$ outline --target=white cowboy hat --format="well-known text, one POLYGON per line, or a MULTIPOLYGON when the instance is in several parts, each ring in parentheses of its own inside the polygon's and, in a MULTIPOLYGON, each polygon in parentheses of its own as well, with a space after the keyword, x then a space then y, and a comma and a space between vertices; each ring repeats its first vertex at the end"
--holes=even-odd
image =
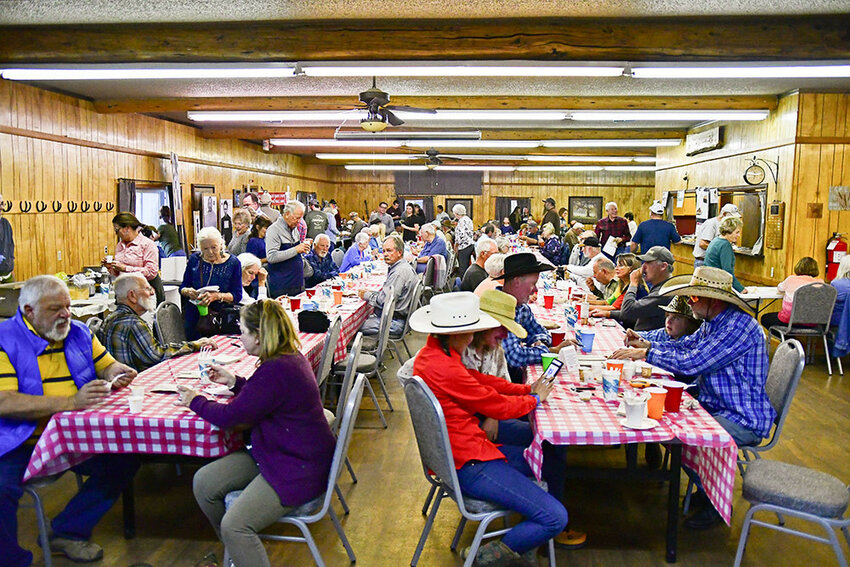
POLYGON ((734 305, 746 311, 753 311, 751 307, 733 291, 731 274, 719 268, 700 266, 694 272, 688 284, 665 286, 661 290, 661 295, 668 296, 691 296, 717 299, 734 305))
POLYGON ((491 316, 481 311, 479 297, 471 292, 453 292, 435 296, 431 300, 430 305, 417 309, 410 317, 410 327, 415 331, 428 334, 455 334, 473 332, 501 327, 500 322, 491 316))

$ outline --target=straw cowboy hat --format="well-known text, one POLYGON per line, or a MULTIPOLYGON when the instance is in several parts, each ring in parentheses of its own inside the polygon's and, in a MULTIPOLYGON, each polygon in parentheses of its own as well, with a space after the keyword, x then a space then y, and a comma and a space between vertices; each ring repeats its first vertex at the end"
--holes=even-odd
POLYGON ((732 290, 732 275, 722 269, 704 266, 699 266, 693 274, 688 284, 670 286, 666 289, 662 288, 661 295, 668 296, 692 296, 716 299, 732 304, 744 310, 751 311, 751 307, 732 290))
POLYGON ((453 292, 435 296, 431 300, 430 305, 417 309, 410 317, 410 327, 415 331, 428 334, 456 334, 474 332, 496 328, 501 325, 500 321, 480 309, 480 301, 478 296, 471 292, 453 292))
POLYGON ((700 322, 695 316, 685 296, 677 296, 666 306, 658 306, 664 311, 668 313, 680 315, 693 321, 700 322))
POLYGON ((496 319, 499 323, 509 331, 521 339, 527 338, 527 330, 515 321, 516 305, 516 297, 498 290, 485 290, 480 297, 480 310, 496 319))

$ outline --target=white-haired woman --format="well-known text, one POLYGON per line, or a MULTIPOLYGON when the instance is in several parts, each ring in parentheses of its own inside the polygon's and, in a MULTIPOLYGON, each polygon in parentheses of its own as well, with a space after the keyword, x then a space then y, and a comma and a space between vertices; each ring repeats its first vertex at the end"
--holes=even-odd
POLYGON ((457 225, 455 229, 454 245, 454 249, 457 255, 459 270, 458 274, 461 278, 469 266, 474 248, 474 226, 471 220, 467 215, 466 207, 462 204, 458 203, 452 207, 452 211, 457 221, 457 225))
POLYGON ((267 271, 262 267, 261 259, 250 253, 242 253, 237 257, 240 263, 242 271, 242 276, 243 296, 240 303, 243 305, 248 305, 258 300, 267 299, 268 295, 266 284, 267 271))
POLYGON ((237 258, 226 251, 225 243, 219 231, 213 227, 207 227, 199 231, 196 239, 200 252, 193 253, 188 260, 180 288, 183 304, 184 323, 188 340, 196 340, 201 336, 216 334, 216 330, 205 326, 198 328, 200 317, 198 308, 191 304, 190 300, 197 301, 199 305, 205 306, 213 313, 223 311, 227 304, 238 304, 243 296, 241 265, 237 258), (211 286, 218 286, 218 291, 198 291, 211 286))
POLYGON ((485 261, 484 268, 489 277, 484 280, 475 288, 474 293, 480 297, 485 290, 492 289, 496 289, 504 284, 504 262, 507 255, 503 253, 497 253, 492 255, 485 261))
POLYGON ((730 216, 721 221, 718 229, 719 235, 711 241, 705 255, 705 266, 720 268, 731 274, 733 278, 733 287, 737 292, 746 293, 744 286, 734 275, 735 265, 735 255, 732 243, 737 243, 742 231, 743 225, 742 219, 737 216, 730 216))
POLYGON ((363 262, 371 261, 372 257, 369 244, 370 236, 361 232, 354 236, 354 242, 345 254, 341 265, 339 269, 340 272, 346 272, 363 262))

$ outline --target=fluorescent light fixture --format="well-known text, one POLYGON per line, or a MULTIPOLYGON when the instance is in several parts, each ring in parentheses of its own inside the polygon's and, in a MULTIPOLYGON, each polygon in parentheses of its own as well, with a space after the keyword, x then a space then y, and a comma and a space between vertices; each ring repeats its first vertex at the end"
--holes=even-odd
POLYGON ((769 115, 769 110, 762 110, 610 110, 588 111, 575 111, 570 114, 570 119, 576 121, 698 121, 717 120, 740 121, 756 121, 765 119, 769 115))
POLYGON ((397 140, 359 141, 358 140, 344 141, 330 139, 323 139, 273 138, 269 140, 270 145, 280 147, 346 147, 369 148, 396 148, 402 146, 402 140, 397 140))
POLYGON ((702 65, 682 66, 661 64, 632 67, 632 76, 636 78, 644 78, 657 79, 661 78, 678 79, 747 79, 770 78, 850 78, 850 65, 830 63, 794 64, 781 63, 775 64, 754 63, 725 66, 709 64, 702 65))
POLYGON ((587 172, 600 171, 604 168, 600 166, 558 166, 554 165, 552 166, 519 166, 515 169, 518 171, 525 171, 530 172, 535 171, 539 172, 543 171, 564 172, 587 172))
POLYGON ((411 121, 531 121, 564 121, 567 117, 567 110, 450 110, 445 109, 430 113, 407 112, 400 110, 392 112, 400 118, 411 121))
POLYGON ((539 147, 541 142, 537 140, 488 140, 468 141, 452 140, 448 141, 430 140, 412 140, 404 143, 404 147, 417 148, 429 148, 434 146, 438 146, 442 148, 534 148, 539 147))
POLYGON ((628 171, 637 172, 643 171, 648 172, 652 172, 656 171, 656 166, 605 166, 604 169, 606 171, 617 171, 624 172, 628 171))
POLYGON ((286 64, 246 65, 217 65, 213 64, 191 65, 149 65, 143 66, 97 65, 68 67, 4 68, 0 74, 6 80, 29 81, 101 80, 143 80, 166 79, 215 79, 238 78, 285 78, 294 76, 294 65, 286 64))
POLYGON ((524 156, 526 160, 531 161, 573 162, 637 162, 654 163, 657 158, 650 156, 612 156, 590 155, 571 156, 557 155, 530 155, 524 156))
POLYGON ((344 166, 346 170, 361 170, 384 171, 424 171, 428 169, 426 165, 382 165, 360 164, 349 164, 344 166))
POLYGON ((354 109, 350 110, 322 111, 188 111, 187 116, 190 120, 198 122, 282 122, 286 121, 297 122, 337 122, 351 119, 351 120, 366 116, 365 110, 354 109))
POLYGON ((478 130, 469 130, 467 131, 395 131, 389 132, 385 131, 378 134, 362 131, 338 131, 334 133, 334 138, 338 140, 346 140, 367 139, 371 140, 386 139, 438 139, 445 140, 450 139, 479 140, 482 133, 478 130))
POLYGON ((681 139, 596 139, 574 140, 565 140, 541 140, 540 145, 547 148, 581 148, 604 147, 623 147, 627 148, 646 147, 658 147, 677 146, 681 143, 681 139))
POLYGON ((445 171, 486 171, 509 172, 514 171, 516 168, 512 166, 482 165, 439 165, 434 169, 445 171))
POLYGON ((413 154, 368 154, 346 153, 316 153, 315 158, 323 160, 350 160, 355 161, 359 160, 390 161, 402 161, 419 159, 423 159, 421 155, 413 154))
POLYGON ((536 62, 486 62, 482 63, 470 62, 464 64, 429 62, 411 62, 382 64, 378 63, 361 63, 318 62, 300 65, 300 69, 306 76, 327 77, 610 77, 621 76, 624 71, 623 65, 577 65, 551 64, 536 62))

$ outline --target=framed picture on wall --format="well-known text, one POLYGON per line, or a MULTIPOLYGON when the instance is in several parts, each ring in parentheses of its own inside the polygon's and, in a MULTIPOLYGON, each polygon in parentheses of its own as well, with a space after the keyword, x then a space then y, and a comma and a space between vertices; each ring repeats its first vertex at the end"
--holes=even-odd
POLYGON ((569 199, 569 217, 570 221, 577 221, 586 224, 594 224, 602 218, 603 197, 571 197, 569 199))
POLYGON ((215 185, 193 184, 191 185, 192 193, 192 211, 203 211, 203 207, 204 203, 202 198, 204 194, 215 194, 215 185))
POLYGON ((452 217, 454 217, 452 210, 455 204, 459 204, 463 205, 466 209, 466 215, 473 221, 473 201, 471 198, 467 199, 453 199, 447 198, 445 202, 445 208, 447 212, 449 212, 452 217))

